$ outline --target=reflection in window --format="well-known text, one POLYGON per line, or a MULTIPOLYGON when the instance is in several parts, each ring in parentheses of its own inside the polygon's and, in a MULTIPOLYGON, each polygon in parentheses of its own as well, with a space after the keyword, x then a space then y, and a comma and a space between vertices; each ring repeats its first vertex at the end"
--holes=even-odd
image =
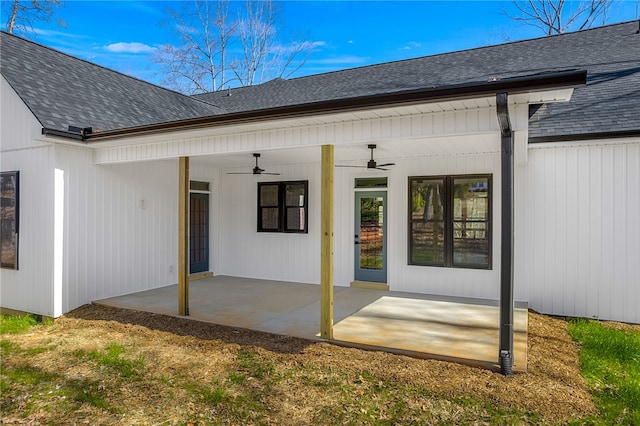
POLYGON ((488 218, 489 214, 488 178, 453 178, 453 265, 488 265, 489 261, 488 218))
POLYGON ((411 180, 411 226, 410 235, 412 251, 410 264, 425 264, 444 265, 444 179, 416 179, 411 180))
POLYGON ((263 232, 274 232, 307 233, 308 226, 307 222, 308 186, 308 181, 296 181, 294 182, 264 182, 258 183, 258 231, 263 232))
POLYGON ((487 175, 474 176, 409 177, 410 196, 409 241, 409 263, 419 265, 467 267, 491 269, 490 220, 490 189, 491 177, 487 175))

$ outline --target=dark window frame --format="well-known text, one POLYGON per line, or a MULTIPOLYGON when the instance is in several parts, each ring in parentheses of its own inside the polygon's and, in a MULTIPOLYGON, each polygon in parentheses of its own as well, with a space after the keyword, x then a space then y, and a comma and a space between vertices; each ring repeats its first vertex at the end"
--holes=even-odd
POLYGON ((19 250, 20 220, 20 171, 0 172, 0 186, 2 190, 2 194, 0 194, 0 223, 2 230, 2 237, 0 241, 3 247, 9 246, 8 253, 4 253, 4 250, 0 250, 3 259, 10 258, 12 262, 0 261, 0 268, 19 270, 19 250), (5 185, 12 188, 5 191, 5 185))
POLYGON ((280 181, 258 182, 257 191, 257 232, 263 232, 308 234, 308 179, 301 181, 280 181), (304 186, 304 206, 286 206, 286 194, 288 186, 304 186), (304 229, 292 228, 287 222, 287 208, 302 207, 304 210, 304 229), (278 188, 277 204, 271 205, 262 205, 262 188, 266 186, 274 186, 278 188), (277 223, 275 227, 265 227, 263 220, 263 209, 277 209, 277 223))
POLYGON ((418 266, 431 266, 453 268, 493 270, 493 248, 492 244, 493 236, 493 191, 493 174, 457 174, 455 175, 412 176, 408 177, 408 227, 407 231, 408 239, 407 243, 408 249, 408 264, 418 266), (456 263, 454 259, 454 203, 455 197, 454 184, 457 179, 487 179, 487 209, 486 228, 488 249, 487 258, 487 264, 456 263), (413 206, 412 191, 413 182, 417 180, 425 180, 442 181, 444 193, 443 197, 443 213, 444 239, 443 243, 444 257, 442 262, 415 261, 413 256, 414 244, 412 236, 413 224, 425 221, 413 219, 412 210, 413 206))

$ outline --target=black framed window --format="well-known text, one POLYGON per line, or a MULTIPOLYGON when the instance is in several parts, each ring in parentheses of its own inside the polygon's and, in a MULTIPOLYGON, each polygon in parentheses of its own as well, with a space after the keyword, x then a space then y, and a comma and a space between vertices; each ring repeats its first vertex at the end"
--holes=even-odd
POLYGON ((11 269, 18 269, 18 259, 19 211, 19 171, 11 172, 0 172, 0 267, 11 269))
POLYGON ((308 181, 291 181, 287 182, 258 182, 258 224, 257 228, 259 232, 273 232, 304 233, 308 233, 308 181))
POLYGON ((417 265, 488 269, 492 268, 491 225, 491 175, 461 175, 459 176, 426 176, 409 178, 409 264, 417 265))

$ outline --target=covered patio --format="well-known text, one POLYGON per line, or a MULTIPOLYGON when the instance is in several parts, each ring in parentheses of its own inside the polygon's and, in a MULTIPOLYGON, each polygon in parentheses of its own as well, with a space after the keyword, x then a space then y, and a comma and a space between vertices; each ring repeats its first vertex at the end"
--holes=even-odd
MULTIPOLYGON (((497 301, 345 287, 334 287, 334 312, 333 343, 368 349, 381 350, 413 356, 447 360, 499 370, 499 307, 497 301)), ((223 276, 216 276, 189 282, 190 304, 190 319, 206 322, 319 341, 327 340, 320 337, 320 319, 321 293, 318 285, 223 276)), ((178 286, 173 285, 160 288, 107 299, 98 300, 93 303, 178 317, 177 301, 178 286)), ((527 305, 516 303, 514 313, 514 351, 513 370, 519 372, 527 371, 527 305)))

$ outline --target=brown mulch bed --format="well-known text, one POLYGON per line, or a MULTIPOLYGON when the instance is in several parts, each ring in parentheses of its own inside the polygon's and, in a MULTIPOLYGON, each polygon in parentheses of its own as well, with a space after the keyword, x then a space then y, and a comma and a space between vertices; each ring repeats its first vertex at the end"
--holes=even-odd
MULTIPOLYGON (((227 365, 242 348, 248 347, 261 358, 283 368, 294 366, 325 371, 329 370, 356 377, 364 371, 393 383, 401 383, 421 388, 434 395, 445 398, 468 398, 506 409, 515 409, 539 414, 545 423, 561 423, 596 413, 589 390, 580 374, 577 345, 568 335, 566 321, 529 312, 528 349, 528 373, 505 377, 495 372, 443 361, 419 359, 382 352, 368 351, 229 327, 162 315, 96 305, 86 305, 56 320, 53 326, 12 338, 18 340, 23 347, 42 345, 42 341, 51 341, 60 337, 71 346, 84 345, 86 351, 93 347, 100 348, 109 342, 120 342, 124 345, 134 345, 148 360, 152 360, 154 373, 160 375, 166 373, 201 368, 197 374, 207 375, 206 365, 227 365)), ((313 403, 327 397, 302 383, 297 383, 294 377, 282 392, 280 403, 300 413, 302 420, 305 410, 313 410, 313 403)), ((49 369, 65 369, 64 359, 45 354, 37 362, 49 369)), ((80 377, 91 372, 81 371, 70 371, 80 377)), ((134 410, 137 401, 133 394, 130 401, 134 410)), ((296 418, 290 418, 291 425, 295 423, 296 418)), ((287 423, 287 419, 281 419, 280 423, 287 423)))

